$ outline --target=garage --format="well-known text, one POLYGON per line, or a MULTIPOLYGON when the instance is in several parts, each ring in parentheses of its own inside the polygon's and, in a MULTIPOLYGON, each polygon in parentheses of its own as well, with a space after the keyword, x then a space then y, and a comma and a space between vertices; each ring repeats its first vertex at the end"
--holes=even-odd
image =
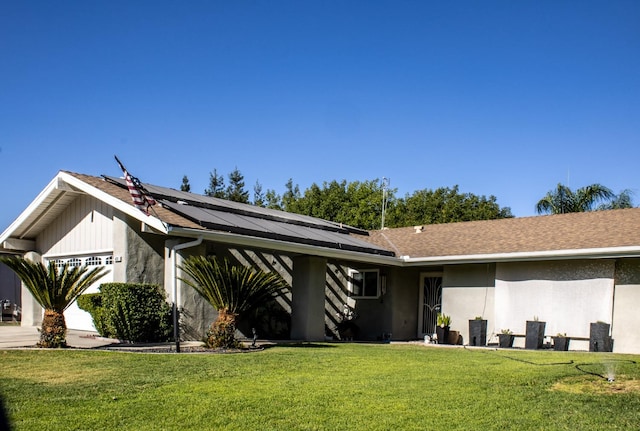
MULTIPOLYGON (((113 281, 113 254, 101 254, 103 255, 79 256, 69 256, 55 259, 56 264, 60 267, 67 263, 71 266, 86 266, 90 267, 103 266, 109 271, 100 280, 89 287, 85 293, 97 293, 101 284, 113 281)), ((64 312, 67 328, 70 329, 92 331, 96 331, 90 314, 80 309, 75 301, 64 312)))

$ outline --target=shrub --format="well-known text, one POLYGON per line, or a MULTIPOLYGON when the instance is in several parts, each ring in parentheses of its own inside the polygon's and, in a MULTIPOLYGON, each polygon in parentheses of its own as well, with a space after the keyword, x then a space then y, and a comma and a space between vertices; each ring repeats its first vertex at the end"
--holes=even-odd
POLYGON ((173 332, 171 307, 165 300, 165 296, 158 285, 126 283, 106 283, 101 285, 99 293, 82 300, 85 308, 92 316, 97 330, 102 336, 135 342, 153 342, 170 340, 173 332))
POLYGON ((83 310, 88 312, 92 316, 94 325, 99 334, 106 337, 108 332, 106 318, 102 304, 102 293, 91 293, 89 294, 85 294, 78 297, 77 302, 78 307, 83 310))

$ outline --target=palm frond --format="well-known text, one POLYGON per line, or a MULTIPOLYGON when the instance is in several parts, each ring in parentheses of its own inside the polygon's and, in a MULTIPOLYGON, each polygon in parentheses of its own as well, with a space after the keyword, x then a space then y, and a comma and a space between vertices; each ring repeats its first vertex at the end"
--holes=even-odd
POLYGON ((15 272, 32 295, 43 308, 53 310, 61 313, 70 306, 72 302, 88 288, 108 272, 104 267, 98 266, 93 268, 76 266, 71 268, 66 262, 61 268, 54 262, 50 260, 48 267, 41 263, 15 257, 4 257, 0 260, 15 272))
POLYGON ((192 256, 185 260, 181 268, 189 277, 179 278, 188 285, 192 287, 216 309, 221 310, 226 309, 229 313, 240 314, 247 312, 262 302, 282 292, 288 285, 278 273, 259 271, 249 267, 231 264, 228 259, 207 258, 202 256, 192 256))

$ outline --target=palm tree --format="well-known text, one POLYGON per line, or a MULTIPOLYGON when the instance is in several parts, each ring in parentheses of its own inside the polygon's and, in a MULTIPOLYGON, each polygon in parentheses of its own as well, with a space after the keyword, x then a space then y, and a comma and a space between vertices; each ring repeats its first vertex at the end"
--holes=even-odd
POLYGON ((633 194, 633 190, 625 189, 613 198, 611 200, 609 203, 599 205, 597 209, 600 210, 620 209, 629 208, 633 208, 633 200, 632 198, 633 194))
POLYGON ((192 287, 218 311, 218 316, 207 333, 206 343, 209 348, 236 348, 239 344, 235 337, 236 323, 240 315, 251 311, 261 303, 279 294, 288 286, 286 282, 278 273, 260 271, 240 265, 233 265, 226 259, 219 260, 214 257, 192 256, 185 260, 181 269, 191 278, 180 278, 184 282, 192 287))
POLYGON ((104 267, 95 267, 91 270, 86 266, 78 266, 70 267, 67 262, 60 268, 54 261, 50 261, 47 267, 42 263, 15 257, 4 257, 0 260, 15 272, 39 304, 45 309, 40 336, 39 347, 53 348, 66 347, 66 334, 67 330, 64 316, 64 312, 73 302, 82 293, 95 282, 108 272, 104 267))
POLYGON ((592 211, 596 203, 609 201, 615 198, 615 194, 608 188, 599 184, 593 184, 578 189, 574 192, 570 188, 559 183, 556 189, 548 192, 536 205, 535 209, 539 214, 546 213, 557 214, 592 211))

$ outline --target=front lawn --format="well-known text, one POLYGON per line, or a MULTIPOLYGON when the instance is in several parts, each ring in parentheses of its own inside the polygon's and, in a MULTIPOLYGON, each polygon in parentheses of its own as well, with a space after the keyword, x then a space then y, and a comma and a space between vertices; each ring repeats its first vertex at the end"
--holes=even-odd
POLYGON ((523 429, 572 430, 638 429, 640 415, 640 356, 569 352, 442 348, 400 344, 309 344, 272 347, 260 352, 232 354, 147 354, 99 351, 58 350, 5 350, 0 352, 0 390, 15 430, 322 430, 444 430, 523 429), (605 381, 609 367, 615 374, 615 382, 605 381))

